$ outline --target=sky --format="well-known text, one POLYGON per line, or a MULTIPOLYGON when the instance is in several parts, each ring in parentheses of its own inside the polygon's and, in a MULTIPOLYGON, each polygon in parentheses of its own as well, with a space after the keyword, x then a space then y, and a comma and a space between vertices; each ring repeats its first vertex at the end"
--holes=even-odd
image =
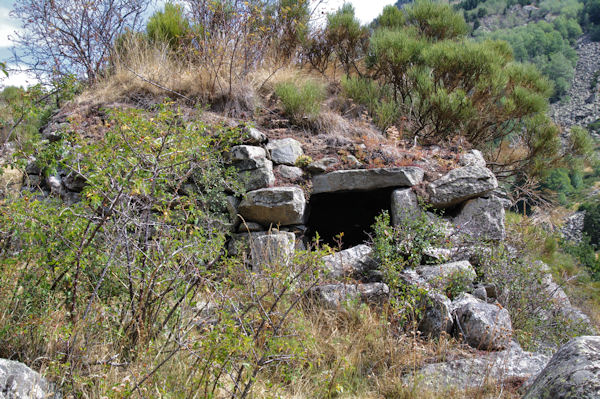
MULTIPOLYGON (((395 0, 325 0, 324 10, 328 12, 336 11, 344 2, 352 3, 356 11, 356 15, 360 21, 364 24, 371 22, 374 18, 380 14, 383 8, 387 5, 395 3, 395 0)), ((12 44, 9 38, 19 27, 19 21, 11 18, 10 13, 13 4, 13 0, 0 0, 0 61, 7 61, 11 56, 11 49, 12 44)), ((7 79, 4 75, 0 76, 0 87, 12 85, 19 86, 28 86, 36 83, 35 78, 24 73, 15 72, 11 72, 7 79)), ((158 3, 163 3, 165 0, 158 0, 158 3)), ((8 67, 15 67, 13 64, 8 67)))

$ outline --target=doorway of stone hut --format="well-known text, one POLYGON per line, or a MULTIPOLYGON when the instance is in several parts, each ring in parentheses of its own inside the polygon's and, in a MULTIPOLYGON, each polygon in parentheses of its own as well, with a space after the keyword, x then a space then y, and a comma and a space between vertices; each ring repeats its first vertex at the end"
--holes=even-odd
POLYGON ((310 240, 314 239, 317 232, 323 245, 325 243, 337 248, 339 234, 343 233, 341 240, 343 250, 369 241, 375 218, 385 210, 390 214, 391 202, 391 194, 397 188, 386 188, 368 191, 356 191, 312 194, 308 206, 309 215, 307 224, 310 240))

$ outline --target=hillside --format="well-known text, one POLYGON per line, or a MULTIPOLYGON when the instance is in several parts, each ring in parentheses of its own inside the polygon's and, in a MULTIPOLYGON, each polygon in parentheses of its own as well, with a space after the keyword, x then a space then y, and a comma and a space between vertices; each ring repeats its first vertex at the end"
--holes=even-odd
MULTIPOLYGON (((593 137, 574 126, 568 136, 548 117, 553 86, 536 66, 517 61, 508 42, 473 39, 463 15, 444 3, 420 1, 400 9, 386 6, 375 25, 361 26, 349 4, 328 15, 325 26, 311 24, 309 2, 238 2, 167 4, 134 30, 121 25, 118 36, 88 38, 106 55, 88 64, 100 51, 47 68, 65 73, 43 86, 4 89, 0 97, 3 142, 0 161, 0 398, 226 398, 547 398, 575 391, 583 398, 594 397, 599 386, 600 266, 596 253, 599 206, 586 202, 586 214, 559 232, 569 210, 553 201, 561 193, 570 201, 588 191, 595 171, 593 137), (581 186, 572 171, 583 171, 581 186)), ((96 23, 87 13, 106 12, 122 25, 127 17, 75 1, 60 29, 96 23)), ((576 71, 592 71, 594 59, 581 56, 576 71)), ((60 0, 52 11, 63 17, 60 0)), ((596 46, 583 39, 580 48, 596 46)))

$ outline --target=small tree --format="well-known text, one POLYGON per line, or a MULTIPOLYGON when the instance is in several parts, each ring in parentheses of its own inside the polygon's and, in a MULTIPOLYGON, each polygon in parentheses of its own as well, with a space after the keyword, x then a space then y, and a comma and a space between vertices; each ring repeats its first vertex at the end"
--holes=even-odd
POLYGON ((79 0, 16 0, 11 16, 22 21, 23 27, 22 31, 16 31, 13 39, 18 50, 14 58, 40 77, 61 76, 71 73, 81 78, 95 80, 106 64, 115 38, 127 29, 136 30, 141 26, 143 14, 146 10, 149 0, 99 0, 95 1, 79 0))

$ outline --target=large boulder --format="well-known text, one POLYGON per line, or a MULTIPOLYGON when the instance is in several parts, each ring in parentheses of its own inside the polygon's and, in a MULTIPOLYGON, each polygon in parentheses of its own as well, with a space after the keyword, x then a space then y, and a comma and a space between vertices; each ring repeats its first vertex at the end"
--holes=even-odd
POLYGON ((275 183, 275 175, 274 177, 272 162, 265 159, 255 160, 261 165, 254 169, 248 169, 240 171, 238 175, 243 184, 246 191, 250 191, 271 186, 275 183))
POLYGON ((334 171, 323 175, 314 176, 313 181, 313 194, 350 191, 366 191, 391 187, 410 187, 418 184, 422 182, 424 174, 423 168, 415 167, 394 167, 390 168, 360 169, 334 171))
POLYGON ((234 166, 238 170, 240 179, 243 181, 245 189, 249 191, 255 190, 273 185, 275 181, 275 177, 273 173, 273 165, 271 161, 266 158, 266 152, 262 147, 245 145, 233 146, 225 156, 229 163, 234 166))
POLYGON ((507 310, 496 304, 489 304, 478 299, 469 294, 462 294, 456 301, 452 303, 452 312, 454 316, 455 326, 454 330, 456 334, 460 336, 471 346, 478 349, 491 351, 502 350, 508 347, 513 333, 510 316, 507 310))
POLYGON ((548 362, 549 356, 542 354, 523 351, 521 347, 515 342, 511 341, 509 348, 501 351, 484 354, 478 353, 477 356, 452 360, 447 362, 429 364, 417 373, 417 378, 420 383, 430 388, 441 390, 452 388, 462 390, 473 387, 480 387, 488 382, 495 382, 501 385, 513 383, 515 379, 523 380, 536 375, 543 369, 548 362))
POLYGON ((294 181, 302 178, 304 173, 302 169, 298 167, 285 165, 278 165, 275 170, 282 178, 294 181))
POLYGON ((444 333, 449 333, 452 331, 453 323, 453 318, 451 312, 451 301, 444 295, 434 292, 428 292, 425 299, 426 302, 423 316, 419 323, 418 328, 424 335, 428 336, 437 337, 444 333))
POLYGON ((243 218, 248 221, 253 221, 267 226, 271 224, 276 225, 291 225, 303 223, 306 203, 302 189, 295 187, 277 187, 273 188, 266 188, 248 192, 238 207, 238 211, 243 218))
POLYGON ((293 257, 295 249, 295 235, 290 232, 273 232, 268 234, 252 235, 249 242, 251 263, 254 271, 260 271, 272 267, 280 266, 288 264, 293 257))
POLYGON ((559 349, 551 359, 547 365, 535 379, 525 394, 524 399, 549 399, 560 398, 595 399, 600 398, 600 336, 582 336, 573 339, 559 349))
POLYGON ((453 279, 458 279, 469 284, 475 280, 476 276, 475 270, 469 261, 458 261, 456 262, 446 263, 438 265, 424 266, 419 266, 416 270, 419 275, 431 286, 439 289, 443 289, 449 285, 453 279))
POLYGON ((399 189, 394 191, 391 196, 391 214, 392 224, 395 226, 401 225, 403 221, 414 219, 420 215, 421 211, 419 207, 417 196, 412 189, 408 188, 406 189, 399 189))
POLYGON ((469 199, 482 196, 498 187, 497 179, 490 170, 484 167, 475 165, 476 166, 467 166, 455 169, 438 179, 430 183, 427 188, 429 196, 429 202, 433 207, 442 208, 451 207, 469 199))
POLYGON ((339 309, 344 303, 358 301, 371 304, 380 305, 384 304, 389 298, 389 288, 385 283, 377 282, 378 283, 356 284, 329 284, 317 286, 310 290, 310 295, 316 302, 329 309, 339 309))
POLYGON ((336 279, 346 277, 353 277, 358 278, 367 274, 369 270, 372 270, 378 266, 371 256, 372 250, 368 245, 362 244, 357 246, 347 249, 331 255, 324 256, 322 259, 328 272, 329 272, 328 277, 336 279))
POLYGON ((273 140, 267 146, 271 156, 272 161, 277 164, 294 165, 299 157, 303 155, 301 143, 292 138, 283 138, 285 139, 273 140))
POLYGON ((454 220, 457 230, 464 234, 474 237, 490 240, 503 240, 505 237, 505 224, 504 226, 505 213, 504 206, 500 200, 493 196, 488 198, 478 198, 472 199, 466 202, 458 216, 454 220))
POLYGON ((41 375, 25 365, 19 362, 4 359, 0 359, 0 399, 59 399, 61 396, 48 381, 44 379, 41 375))
POLYGON ((482 154, 479 150, 474 149, 460 156, 459 162, 461 166, 475 166, 486 167, 486 162, 482 154))
POLYGON ((325 157, 309 164, 307 168, 310 173, 317 174, 324 173, 330 168, 338 164, 339 162, 337 158, 333 157, 325 157))
MULTIPOLYGON (((229 152, 225 154, 226 159, 231 162, 236 163, 236 162, 241 163, 245 161, 251 160, 262 159, 266 158, 266 152, 264 148, 257 146, 243 145, 239 145, 231 148, 229 152)), ((245 166, 243 165, 239 165, 242 170, 245 166)))

